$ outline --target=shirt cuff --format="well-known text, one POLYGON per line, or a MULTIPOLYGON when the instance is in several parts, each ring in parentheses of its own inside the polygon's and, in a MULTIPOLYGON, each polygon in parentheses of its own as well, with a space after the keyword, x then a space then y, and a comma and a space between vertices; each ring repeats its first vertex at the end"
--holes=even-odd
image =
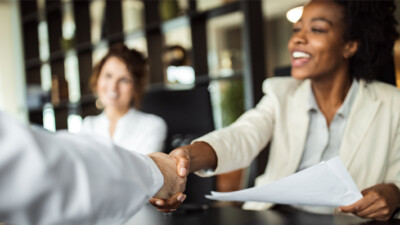
POLYGON ((161 172, 156 164, 150 157, 146 155, 145 158, 148 162, 147 164, 149 165, 153 183, 153 185, 151 185, 150 192, 151 197, 153 197, 162 187, 164 183, 164 178, 161 172))

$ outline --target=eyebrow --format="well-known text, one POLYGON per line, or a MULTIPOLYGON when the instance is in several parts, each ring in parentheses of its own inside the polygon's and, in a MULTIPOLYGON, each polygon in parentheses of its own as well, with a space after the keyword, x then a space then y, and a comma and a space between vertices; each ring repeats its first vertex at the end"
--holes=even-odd
POLYGON ((322 21, 326 22, 332 26, 333 25, 332 21, 329 20, 325 18, 321 17, 316 17, 318 18, 312 18, 311 20, 312 22, 317 21, 322 21))

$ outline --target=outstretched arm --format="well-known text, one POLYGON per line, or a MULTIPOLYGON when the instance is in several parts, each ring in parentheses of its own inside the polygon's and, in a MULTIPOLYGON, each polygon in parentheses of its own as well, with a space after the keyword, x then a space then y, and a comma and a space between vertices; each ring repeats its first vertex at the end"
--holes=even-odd
POLYGON ((110 141, 100 140, 90 136, 75 135, 65 132, 55 134, 40 130, 32 130, 0 112, 0 187, 0 199, 0 217, 3 222, 14 224, 121 224, 131 217, 152 197, 157 193, 169 194, 175 192, 167 184, 178 181, 180 188, 185 180, 168 174, 176 173, 176 166, 175 161, 169 160, 164 162, 161 156, 153 161, 150 157, 126 151, 114 145, 110 141), (158 170, 161 164, 170 165, 165 169, 158 170))

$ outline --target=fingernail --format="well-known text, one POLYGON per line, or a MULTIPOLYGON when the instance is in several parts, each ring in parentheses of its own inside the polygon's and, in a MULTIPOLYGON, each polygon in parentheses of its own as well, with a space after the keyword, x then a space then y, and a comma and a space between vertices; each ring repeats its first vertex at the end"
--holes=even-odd
POLYGON ((186 198, 186 195, 183 195, 183 196, 182 200, 179 201, 183 202, 186 198))
POLYGON ((180 174, 181 176, 185 176, 187 172, 186 168, 181 168, 180 170, 180 174))
POLYGON ((183 194, 182 194, 178 196, 177 199, 178 201, 182 201, 182 200, 184 196, 183 194))
POLYGON ((156 205, 162 206, 162 201, 156 201, 156 205))

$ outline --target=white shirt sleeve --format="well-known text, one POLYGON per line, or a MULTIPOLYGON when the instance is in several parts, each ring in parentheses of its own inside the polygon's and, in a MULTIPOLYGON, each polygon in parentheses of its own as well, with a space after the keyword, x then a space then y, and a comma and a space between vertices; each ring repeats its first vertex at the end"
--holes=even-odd
POLYGON ((8 116, 0 112, 0 221, 12 224, 122 224, 135 214, 163 185, 163 176, 154 162, 147 156, 126 151, 106 141, 85 135, 75 135, 65 132, 60 132, 56 134, 40 130, 32 130, 18 123, 8 116))

